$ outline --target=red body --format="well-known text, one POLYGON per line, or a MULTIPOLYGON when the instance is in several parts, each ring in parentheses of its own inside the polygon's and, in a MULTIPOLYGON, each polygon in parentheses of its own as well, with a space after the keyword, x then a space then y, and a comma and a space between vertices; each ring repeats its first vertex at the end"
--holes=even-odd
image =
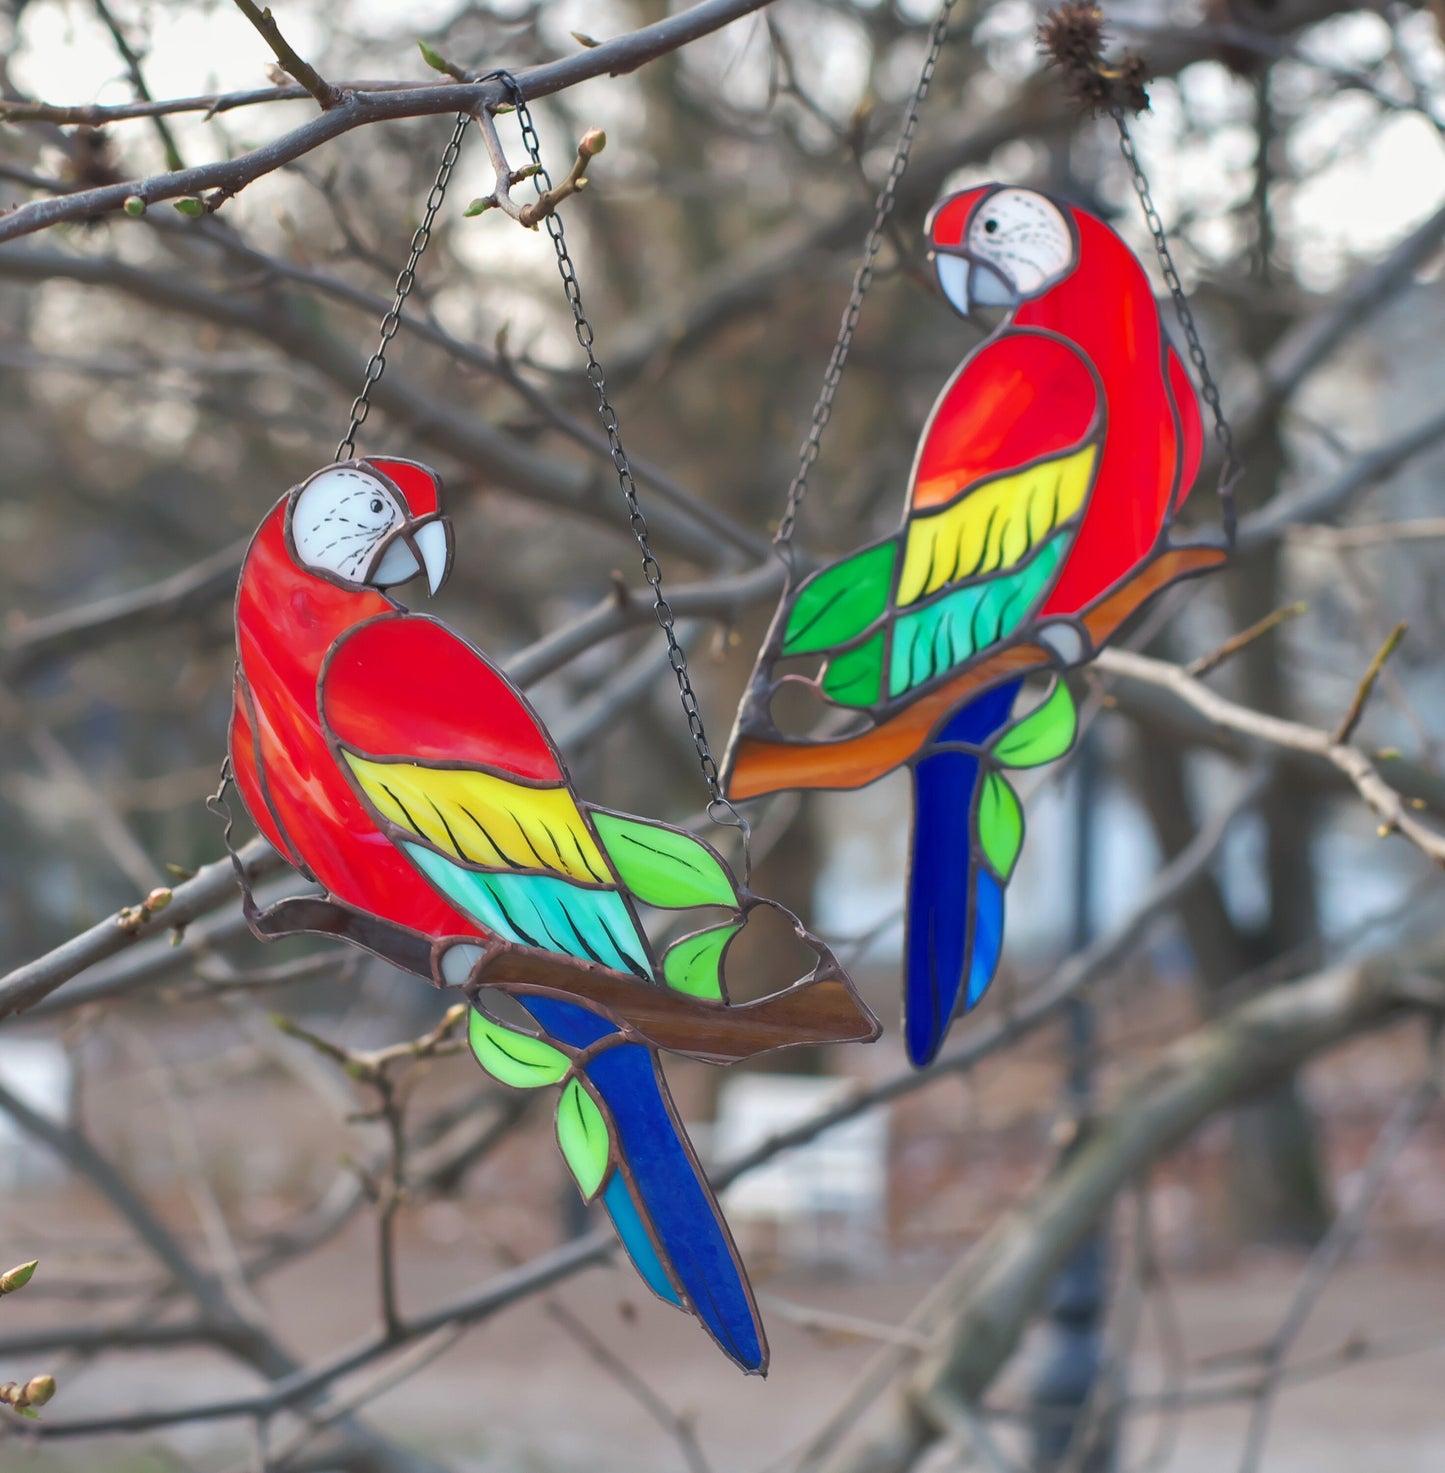
MULTIPOLYGON (((1078 613, 1132 570, 1156 548, 1167 523, 1193 485, 1202 453, 1202 425, 1196 393, 1177 355, 1165 338, 1147 275, 1125 242, 1110 227, 1084 211, 1061 204, 1075 231, 1076 261, 1068 274, 1038 296, 1018 304, 1004 328, 969 356, 936 405, 915 462, 910 512, 950 500, 975 481, 1071 450, 1091 438, 1101 439, 1102 451, 1093 486, 1075 542, 1039 614, 1078 613)), ((941 208, 932 226, 935 241, 954 244, 965 237, 969 222, 993 190, 983 188, 954 197, 941 208)))
MULTIPOLYGON (((295 563, 285 537, 286 500, 266 516, 243 565, 236 610, 238 661, 230 747, 235 779, 245 805, 261 832, 298 868, 318 881, 334 898, 432 937, 484 934, 433 889, 377 825, 356 794, 333 753, 320 714, 320 689, 327 657, 339 640, 374 618, 401 625, 412 621, 380 593, 351 591, 304 571, 295 563)), ((387 670, 378 664, 369 673, 377 682, 367 704, 396 724, 388 752, 410 751, 398 733, 407 721, 407 708, 386 690, 387 670)), ((356 705, 364 694, 351 682, 347 697, 356 705)), ((402 674, 418 672, 404 661, 402 674)))

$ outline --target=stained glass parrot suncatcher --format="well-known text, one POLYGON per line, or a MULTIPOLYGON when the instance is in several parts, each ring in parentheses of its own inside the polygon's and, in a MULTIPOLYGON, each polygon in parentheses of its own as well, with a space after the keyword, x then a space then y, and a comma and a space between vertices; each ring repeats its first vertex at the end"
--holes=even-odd
POLYGON ((921 435, 900 531, 787 587, 741 704, 722 773, 727 794, 736 801, 789 789, 855 789, 907 764, 914 788, 911 859, 905 920, 905 1036, 911 1059, 921 1066, 935 1057, 956 1012, 978 1003, 996 972, 1003 938, 1004 894, 1023 841, 1023 814, 1005 772, 1061 757, 1076 738, 1075 709, 1062 673, 1085 663, 1148 598, 1175 580, 1218 567, 1227 555, 1219 545, 1173 543, 1170 526, 1198 473, 1203 426, 1195 391, 1163 328, 1146 274, 1124 241, 1099 218, 1029 189, 989 185, 953 195, 936 206, 927 225, 939 286, 954 310, 1004 309, 1001 323, 964 361, 940 394, 921 435), (805 735, 782 732, 772 702, 784 688, 804 691, 823 715, 805 735), (1021 712, 1021 687, 1030 675, 1053 679, 1040 704, 1021 712))
POLYGON ((454 540, 435 473, 408 460, 368 459, 332 464, 295 488, 264 518, 245 559, 236 603, 237 663, 229 758, 239 793, 259 830, 322 894, 287 899, 263 911, 246 895, 247 920, 263 938, 308 931, 343 937, 443 987, 463 987, 471 1000, 470 1039, 479 1063, 507 1085, 559 1087, 555 1133, 583 1196, 601 1199, 638 1273, 659 1297, 696 1315, 723 1350, 748 1372, 765 1370, 768 1352, 754 1301, 729 1233, 672 1105, 657 1056, 660 1049, 727 1064, 787 1045, 872 1040, 880 1028, 827 948, 788 915, 817 962, 795 986, 750 1003, 730 1004, 724 974, 729 945, 759 906, 779 907, 746 889, 712 847, 681 829, 595 807, 575 796, 556 748, 529 703, 482 654, 433 618, 410 612, 391 590, 420 577, 434 593, 450 572, 454 540), (638 907, 700 912, 701 926, 661 950, 647 937, 638 907), (497 992, 512 996, 536 1028, 505 1026, 484 1005, 497 992))

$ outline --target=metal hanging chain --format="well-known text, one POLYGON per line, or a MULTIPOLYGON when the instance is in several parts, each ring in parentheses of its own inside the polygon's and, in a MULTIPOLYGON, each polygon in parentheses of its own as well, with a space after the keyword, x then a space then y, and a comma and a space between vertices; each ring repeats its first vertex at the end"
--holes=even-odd
POLYGON ((896 201, 896 192, 906 170, 919 123, 921 109, 931 85, 940 53, 947 39, 949 22, 956 0, 944 0, 932 26, 923 66, 906 112, 887 177, 877 197, 875 215, 867 237, 812 416, 809 429, 800 451, 798 467, 787 490, 784 510, 773 539, 774 547, 787 562, 799 510, 807 490, 809 474, 819 454, 822 435, 831 417, 833 403, 851 347, 865 295, 872 283, 876 258, 896 201))
POLYGON ((335 460, 342 461, 354 455, 356 435, 370 414, 372 389, 385 373, 387 350, 400 325, 402 308, 415 285, 415 273, 430 240, 431 231, 445 196, 451 173, 458 159, 462 139, 471 120, 470 113, 459 113, 451 137, 444 151, 434 183, 427 199, 423 218, 412 238, 409 257, 396 281, 394 301, 381 322, 379 343, 367 366, 363 387, 351 406, 349 426, 336 451, 335 460))
POLYGON ((1187 343, 1189 357, 1199 376, 1202 395, 1212 414, 1215 435, 1221 448, 1223 460, 1218 489, 1226 545, 1232 549, 1236 541, 1237 515, 1235 487, 1243 469, 1223 407, 1219 390, 1210 370, 1194 318, 1173 259, 1164 225, 1156 207, 1123 109, 1116 105, 1109 109, 1119 131, 1119 145, 1152 237, 1157 256, 1187 343))
MULTIPOLYGON (((675 679, 695 751, 710 797, 708 812, 714 821, 738 827, 746 838, 749 827, 722 793, 718 767, 709 744, 699 706, 689 675, 686 653, 678 637, 674 613, 663 590, 661 566, 651 548, 647 524, 639 503, 637 488, 620 435, 618 416, 608 397, 603 370, 594 348, 595 333, 584 310, 576 270, 567 246, 562 218, 554 211, 545 216, 545 226, 553 244, 564 289, 573 316, 575 334, 587 358, 586 375, 596 394, 598 414, 608 440, 611 458, 627 508, 630 528, 642 555, 642 573, 653 593, 653 608, 667 641, 669 664, 675 679)), ((511 93, 524 144, 536 172, 531 176, 539 196, 554 187, 540 155, 540 141, 519 82, 508 72, 500 70, 488 74, 499 79, 511 93)))

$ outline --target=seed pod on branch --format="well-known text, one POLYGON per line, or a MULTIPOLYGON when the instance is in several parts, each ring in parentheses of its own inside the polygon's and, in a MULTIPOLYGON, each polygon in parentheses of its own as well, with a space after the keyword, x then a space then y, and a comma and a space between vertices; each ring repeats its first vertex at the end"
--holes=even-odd
POLYGON ((1053 65, 1058 68, 1072 98, 1082 108, 1095 115, 1120 109, 1136 115, 1150 108, 1145 84, 1148 79, 1148 66, 1142 57, 1125 50, 1114 63, 1106 60, 1104 52, 1105 38, 1103 11, 1089 0, 1069 0, 1044 17, 1037 31, 1038 44, 1053 65))

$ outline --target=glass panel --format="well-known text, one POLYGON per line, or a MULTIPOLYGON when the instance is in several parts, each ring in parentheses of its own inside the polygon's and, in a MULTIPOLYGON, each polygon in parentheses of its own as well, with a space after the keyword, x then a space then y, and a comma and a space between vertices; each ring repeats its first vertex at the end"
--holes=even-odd
POLYGON ((1009 783, 997 773, 989 773, 985 779, 979 799, 978 824, 980 842, 985 856, 998 878, 1005 883, 1009 880, 1023 841, 1023 816, 1019 799, 1009 783))
POLYGON ((736 800, 796 788, 858 788, 905 764, 913 764, 915 797, 905 950, 906 1040, 915 1063, 935 1057, 960 998, 970 1008, 984 995, 998 963, 1004 916, 1003 885, 1015 867, 1024 836, 1022 807, 999 768, 1039 766, 1068 752, 1077 731, 1072 697, 1060 681, 1040 707, 1008 726, 1019 678, 1058 670, 1069 648, 1081 659, 1115 635, 1126 619, 1168 582, 1222 563, 1218 549, 1166 549, 1163 533, 1198 470, 1204 437, 1197 396, 1181 361, 1165 338, 1148 277, 1123 240, 1102 220, 1031 190, 989 185, 941 201, 927 226, 942 294, 964 316, 979 304, 1007 309, 942 390, 922 434, 900 533, 892 541, 857 552, 785 593, 784 633, 761 652, 724 765, 724 789, 736 800), (814 735, 785 737, 771 715, 780 658, 803 651, 825 657, 819 695, 857 710, 868 728, 840 734, 823 699, 814 735), (897 572, 886 608, 877 607, 881 579, 864 578, 864 560, 897 572))
POLYGON ((693 836, 675 828, 596 809, 592 815, 603 844, 622 884, 642 903, 663 908, 684 908, 707 905, 736 906, 739 902, 734 883, 725 865, 709 846, 693 836))
POLYGON ((924 430, 909 499, 911 513, 942 507, 976 482, 1077 447, 1095 428, 1100 396, 1086 360, 1068 343, 1036 333, 1006 333, 977 349, 942 393, 924 430))
POLYGON ((570 1066, 568 1057, 559 1050, 531 1036, 506 1027, 487 1018, 474 1007, 469 1014, 469 1043, 479 1065, 489 1074, 503 1083, 520 1088, 532 1088, 559 1083, 566 1075, 570 1066))
POLYGON ((1010 768, 1029 768, 1053 761, 1068 751, 1073 743, 1077 728, 1077 711, 1067 684, 1059 679, 1044 702, 1008 730, 993 748, 992 755, 996 761, 1010 768))
POLYGON ((556 1132, 559 1146, 585 1201, 590 1201, 602 1187, 611 1163, 612 1144, 610 1131, 601 1110, 580 1082, 574 1078, 565 1086, 558 1103, 556 1118, 556 1132))
POLYGON ((786 626, 783 648, 788 655, 814 652, 851 641, 884 613, 890 596, 896 553, 896 545, 892 541, 855 555, 809 578, 801 587, 786 626))
POLYGON ((669 947, 663 958, 664 978, 670 987, 693 996, 717 1000, 723 1000, 722 966, 725 949, 732 938, 741 928, 741 923, 734 922, 711 928, 683 938, 669 947))

